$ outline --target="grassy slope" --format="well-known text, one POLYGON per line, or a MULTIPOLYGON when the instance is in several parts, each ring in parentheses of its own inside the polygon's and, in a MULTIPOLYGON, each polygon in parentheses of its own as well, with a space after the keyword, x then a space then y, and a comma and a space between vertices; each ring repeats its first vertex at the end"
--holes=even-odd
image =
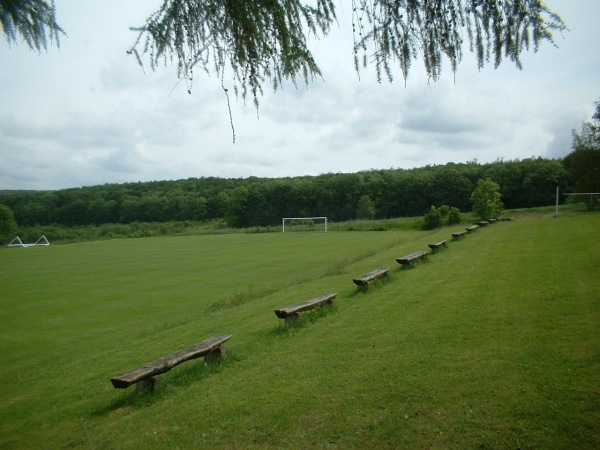
POLYGON ((394 263, 394 257, 427 247, 427 243, 449 235, 449 230, 426 233, 344 233, 281 235, 242 235, 147 239, 0 251, 2 369, 0 376, 4 391, 0 405, 0 446, 24 448, 40 447, 111 448, 277 447, 592 448, 600 446, 600 331, 598 215, 501 223, 479 230, 407 271, 394 263), (111 388, 109 377, 219 332, 233 333, 226 361, 208 367, 189 362, 167 373, 155 394, 140 396, 111 388), (304 315, 298 326, 286 331, 271 310, 326 292, 339 292, 334 308, 304 315), (359 293, 350 278, 383 265, 392 267, 389 279, 359 293))

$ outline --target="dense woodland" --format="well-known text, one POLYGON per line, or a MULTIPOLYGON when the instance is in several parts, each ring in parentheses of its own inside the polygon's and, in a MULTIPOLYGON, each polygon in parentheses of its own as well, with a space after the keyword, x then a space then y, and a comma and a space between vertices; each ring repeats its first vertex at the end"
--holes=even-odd
POLYGON ((550 205, 555 202, 556 186, 562 191, 570 185, 568 171, 562 160, 532 158, 528 159, 480 164, 476 162, 430 166, 408 170, 400 169, 374 170, 348 174, 336 173, 288 178, 255 178, 226 179, 213 177, 180 180, 113 184, 42 192, 26 192, 6 193, 0 197, 0 203, 12 209, 17 223, 20 227, 53 225, 64 226, 113 224, 127 224, 141 222, 205 221, 220 219, 228 226, 237 228, 281 224, 281 217, 326 216, 335 222, 364 218, 391 218, 423 215, 433 206, 450 205, 464 212, 471 209, 471 194, 480 179, 489 177, 500 185, 503 203, 507 209, 550 205))

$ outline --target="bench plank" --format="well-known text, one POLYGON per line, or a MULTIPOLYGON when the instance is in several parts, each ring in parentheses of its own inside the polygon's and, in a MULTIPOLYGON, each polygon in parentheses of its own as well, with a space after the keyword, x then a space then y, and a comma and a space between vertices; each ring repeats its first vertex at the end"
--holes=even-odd
POLYGON ((447 245, 447 241, 445 240, 439 240, 441 241, 436 241, 438 242, 428 244, 429 247, 433 250, 435 250, 441 247, 445 247, 447 245))
POLYGON ((354 278, 353 281, 356 285, 361 286, 368 285, 369 282, 375 279, 386 275, 389 270, 389 267, 383 267, 370 272, 360 277, 354 278))
POLYGON ((309 310, 315 308, 324 304, 331 304, 336 297, 338 293, 331 293, 327 294, 324 294, 320 296, 295 305, 282 308, 274 310, 277 317, 283 319, 287 318, 288 316, 292 316, 301 312, 309 310))
POLYGON ((177 365, 189 360, 198 358, 202 356, 208 357, 211 353, 216 352, 222 353, 221 346, 233 336, 231 335, 216 335, 197 344, 192 347, 177 352, 116 376, 110 379, 115 388, 126 388, 133 384, 166 372, 177 365))
POLYGON ((410 264, 412 261, 423 258, 430 252, 424 251, 418 251, 401 257, 400 258, 396 258, 396 260, 399 264, 406 265, 410 264))

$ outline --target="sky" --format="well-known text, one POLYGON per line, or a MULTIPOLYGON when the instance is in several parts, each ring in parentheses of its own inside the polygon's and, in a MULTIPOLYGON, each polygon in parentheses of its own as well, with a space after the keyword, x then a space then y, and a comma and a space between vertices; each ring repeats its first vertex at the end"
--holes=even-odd
POLYGON ((421 60, 414 61, 406 83, 398 70, 393 83, 377 83, 374 68, 362 70, 359 77, 354 70, 349 1, 336 0, 339 23, 328 36, 311 47, 323 74, 309 85, 286 83, 278 92, 265 91, 258 113, 250 100, 247 104, 231 95, 231 110, 235 131, 234 144, 227 102, 218 76, 196 74, 192 89, 178 81, 175 66, 141 70, 134 57, 126 53, 137 37, 128 27, 138 26, 161 5, 161 0, 56 0, 57 20, 68 36, 39 54, 23 43, 9 45, 2 34, 0 41, 0 189, 50 190, 113 183, 181 179, 197 177, 245 178, 252 176, 275 178, 396 168, 408 169, 428 165, 477 161, 481 163, 534 157, 559 158, 571 152, 572 129, 579 130, 583 121, 590 121, 600 94, 600 0, 546 0, 546 4, 563 18, 570 31, 554 35, 558 49, 545 41, 536 54, 532 50, 522 55, 523 71, 506 59, 497 70, 490 64, 479 71, 468 49, 455 75, 446 62, 439 82, 428 82, 421 60))

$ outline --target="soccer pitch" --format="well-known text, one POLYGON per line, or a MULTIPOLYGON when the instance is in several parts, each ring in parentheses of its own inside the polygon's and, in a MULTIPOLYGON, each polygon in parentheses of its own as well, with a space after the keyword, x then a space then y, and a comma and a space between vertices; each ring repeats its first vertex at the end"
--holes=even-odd
POLYGON ((395 258, 426 247, 431 242, 449 238, 454 228, 426 231, 239 234, 135 239, 0 250, 0 334, 3 395, 0 404, 0 448, 398 448, 595 448, 599 443, 600 303, 598 214, 554 219, 537 218, 489 225, 455 242, 407 270, 396 264, 395 258), (141 395, 112 388, 110 377, 220 333, 232 334, 226 359, 210 366, 192 360, 163 375, 155 393, 141 395), (338 292, 333 308, 304 314, 297 325, 287 329, 272 311, 326 292, 338 292), (358 290, 351 278, 382 266, 390 266, 390 276, 365 290, 358 290))

